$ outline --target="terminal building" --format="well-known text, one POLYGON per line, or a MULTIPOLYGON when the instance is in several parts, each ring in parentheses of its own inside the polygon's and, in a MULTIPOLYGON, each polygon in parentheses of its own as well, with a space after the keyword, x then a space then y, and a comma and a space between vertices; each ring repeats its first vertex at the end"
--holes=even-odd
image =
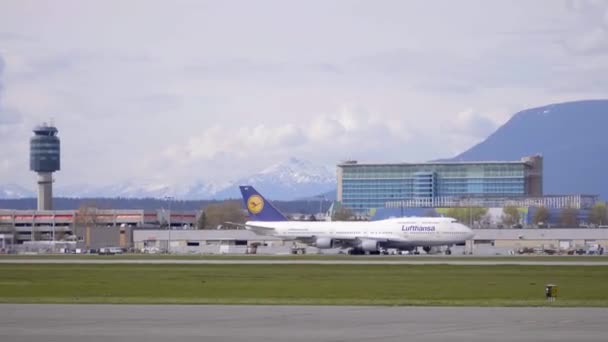
POLYGON ((411 203, 421 203, 417 206, 435 207, 451 198, 476 197, 539 197, 543 195, 543 156, 536 155, 522 158, 518 161, 443 162, 383 164, 362 164, 355 161, 348 161, 337 165, 337 199, 343 206, 359 212, 386 207, 388 203, 407 201, 411 203))
POLYGON ((87 234, 78 228, 102 228, 108 231, 119 231, 119 228, 130 228, 137 229, 149 227, 170 227, 174 229, 194 229, 200 212, 195 211, 139 210, 121 210, 88 208, 84 210, 50 210, 46 211, 30 210, 20 210, 0 209, 0 233, 5 234, 2 240, 8 240, 17 245, 33 241, 52 241, 73 236, 77 240, 85 240, 87 234))

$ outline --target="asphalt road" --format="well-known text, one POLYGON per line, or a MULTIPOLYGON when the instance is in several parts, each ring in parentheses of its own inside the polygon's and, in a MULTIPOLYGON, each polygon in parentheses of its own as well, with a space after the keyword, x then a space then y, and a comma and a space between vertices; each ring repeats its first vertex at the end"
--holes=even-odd
POLYGON ((218 306, 170 305, 164 306, 144 305, 33 305, 0 304, 0 341, 22 342, 31 341, 85 341, 89 342, 108 341, 150 342, 183 341, 228 341, 232 342, 313 341, 447 341, 451 342, 500 341, 608 341, 608 310, 588 308, 480 308, 458 307, 445 308, 431 307, 350 307, 328 306, 218 306))
POLYGON ((357 260, 353 259, 349 260, 316 260, 304 259, 300 260, 294 259, 289 260, 249 259, 226 259, 222 260, 216 259, 189 260, 185 259, 75 259, 67 258, 59 259, 0 259, 0 264, 300 264, 331 265, 375 265, 446 265, 504 265, 557 266, 608 266, 608 260, 604 261, 586 261, 556 260, 552 261, 540 260, 536 261, 532 260, 519 260, 516 258, 509 260, 500 259, 495 261, 490 258, 483 260, 468 260, 443 258, 440 260, 418 259, 382 260, 357 260))

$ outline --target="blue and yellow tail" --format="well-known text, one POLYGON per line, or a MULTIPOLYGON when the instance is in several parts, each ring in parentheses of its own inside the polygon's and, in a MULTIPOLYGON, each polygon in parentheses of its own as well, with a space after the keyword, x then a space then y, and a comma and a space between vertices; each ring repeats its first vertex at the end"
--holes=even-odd
POLYGON ((244 204, 252 220, 259 221, 287 221, 287 218, 281 213, 268 201, 251 186, 248 185, 239 187, 243 197, 244 204))

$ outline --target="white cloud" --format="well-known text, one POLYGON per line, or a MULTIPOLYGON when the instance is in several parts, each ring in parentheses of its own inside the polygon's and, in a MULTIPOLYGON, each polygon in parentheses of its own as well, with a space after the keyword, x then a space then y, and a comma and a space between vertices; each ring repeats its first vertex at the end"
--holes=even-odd
POLYGON ((572 51, 579 54, 595 54, 604 55, 608 54, 608 1, 595 1, 587 0, 581 1, 571 2, 569 8, 573 11, 576 24, 575 28, 571 34, 566 38, 565 43, 566 47, 572 51))
POLYGON ((355 111, 347 107, 342 107, 336 114, 318 115, 297 126, 293 124, 244 126, 214 125, 203 130, 200 135, 189 138, 185 144, 181 142, 166 147, 163 151, 161 157, 148 161, 155 168, 166 168, 195 169, 212 163, 220 173, 207 173, 213 179, 221 179, 221 176, 236 177, 241 175, 230 170, 230 165, 238 161, 246 170, 261 168, 265 164, 255 164, 259 161, 266 163, 273 158, 279 160, 291 157, 304 157, 329 166, 346 157, 374 158, 378 151, 387 148, 391 148, 400 142, 407 142, 410 136, 406 131, 399 129, 391 121, 385 121, 379 116, 374 116, 361 109, 355 111))
POLYGON ((298 128, 291 124, 275 127, 269 127, 262 124, 252 127, 229 127, 217 125, 209 128, 202 132, 201 136, 191 137, 185 145, 176 145, 168 147, 165 151, 166 156, 172 158, 181 158, 185 157, 191 160, 210 160, 223 153, 233 153, 239 156, 255 154, 280 147, 288 147, 299 144, 303 138, 303 134, 298 128))
POLYGON ((476 1, 443 2, 430 5, 426 1, 394 2, 311 1, 288 4, 282 1, 226 2, 107 1, 88 3, 59 0, 51 4, 23 1, 0 2, 0 56, 6 63, 0 78, 0 116, 2 166, 0 179, 28 185, 33 177, 27 170, 27 147, 32 125, 54 117, 62 143, 62 170, 56 177, 62 184, 91 182, 110 183, 132 178, 161 179, 165 183, 198 179, 224 179, 242 176, 292 155, 329 165, 343 159, 378 161, 422 161, 457 154, 506 121, 508 114, 532 106, 606 94, 608 87, 604 77, 608 61, 603 55, 608 11, 599 3, 577 2, 568 7, 556 1, 510 2, 482 4, 476 1))
POLYGON ((497 125, 493 120, 482 115, 477 114, 472 107, 456 114, 453 120, 445 127, 447 131, 450 126, 450 130, 453 134, 457 134, 476 138, 482 138, 486 137, 494 131, 497 127, 497 125))

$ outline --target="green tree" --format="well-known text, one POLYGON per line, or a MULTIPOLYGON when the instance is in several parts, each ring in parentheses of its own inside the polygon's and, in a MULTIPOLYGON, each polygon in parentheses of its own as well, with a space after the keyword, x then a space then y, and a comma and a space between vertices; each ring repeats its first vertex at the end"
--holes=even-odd
POLYGON ((562 226, 573 227, 579 226, 578 225, 578 209, 569 207, 567 208, 563 208, 560 212, 560 214, 559 221, 562 226))
POLYGON ((197 229, 205 229, 205 228, 207 225, 207 219, 206 214, 203 210, 197 220, 197 229))
POLYGON ((353 211, 347 208, 341 207, 343 208, 340 208, 334 212, 332 217, 332 221, 349 221, 354 219, 355 217, 353 211))
POLYGON ((244 223, 246 219, 246 216, 240 201, 232 200, 234 201, 226 201, 219 203, 210 204, 205 209, 205 225, 204 229, 216 229, 218 226, 223 225, 227 222, 240 223, 244 223))
POLYGON ((514 206, 507 206, 503 208, 502 223, 508 226, 512 226, 519 223, 520 221, 520 216, 518 208, 514 206))
POLYGON ((437 217, 438 215, 437 211, 434 209, 427 209, 424 214, 425 217, 437 217))
POLYGON ((65 232, 61 230, 57 230, 54 235, 54 239, 57 241, 62 241, 66 238, 66 234, 65 232))
POLYGON ((597 202, 593 207, 590 212, 589 215, 589 222, 598 225, 603 225, 608 223, 608 214, 607 207, 605 202, 597 202))
POLYGON ((38 241, 42 240, 42 234, 40 230, 40 227, 34 226, 32 226, 31 235, 31 240, 34 241, 38 241))
POLYGON ((482 221, 483 218, 487 215, 488 211, 488 209, 483 207, 470 207, 472 208, 468 208, 469 213, 469 217, 471 221, 463 221, 465 222, 469 222, 473 223, 482 221))
POLYGON ((480 222, 483 217, 487 214, 488 210, 487 208, 477 207, 460 207, 456 208, 450 208, 446 211, 445 215, 448 217, 454 218, 461 222, 465 224, 472 224, 476 222, 480 222))
POLYGON ((83 203, 79 208, 75 214, 74 221, 74 226, 73 233, 76 237, 77 241, 85 241, 86 247, 89 248, 90 246, 90 235, 86 233, 88 232, 90 227, 94 227, 98 225, 100 220, 99 219, 98 209, 97 205, 93 201, 88 203, 83 203))
POLYGON ((535 212, 533 218, 533 222, 536 226, 540 223, 546 223, 549 221, 549 217, 550 215, 549 210, 545 207, 539 207, 535 212))
POLYGON ((80 206, 80 207, 75 214, 74 224, 77 226, 84 227, 97 226, 99 223, 99 218, 97 205, 93 202, 91 203, 86 203, 80 206))

